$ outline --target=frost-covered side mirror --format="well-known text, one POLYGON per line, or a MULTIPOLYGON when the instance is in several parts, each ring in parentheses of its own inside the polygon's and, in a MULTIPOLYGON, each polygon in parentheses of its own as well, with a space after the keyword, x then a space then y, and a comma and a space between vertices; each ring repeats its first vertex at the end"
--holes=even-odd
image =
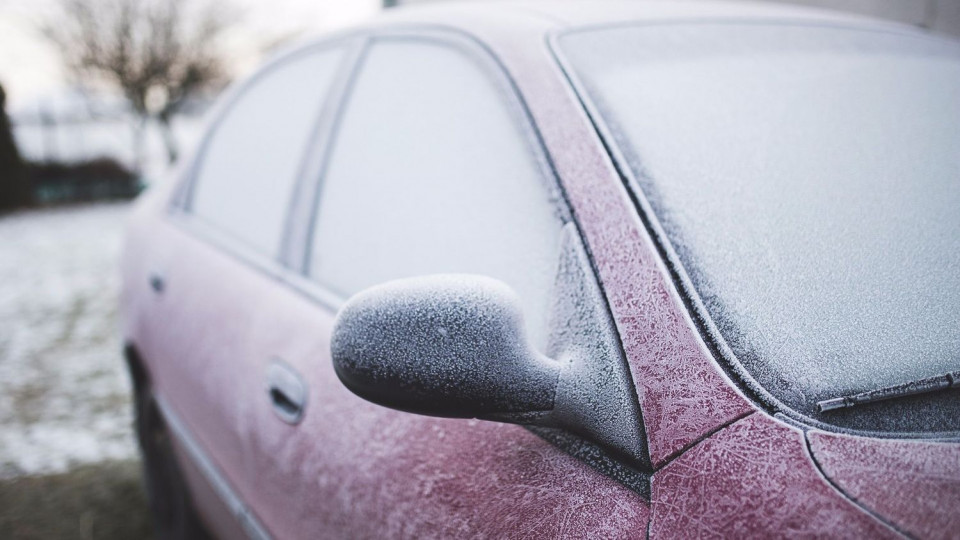
POLYGON ((553 410, 561 365, 537 352, 528 344, 518 298, 508 286, 488 277, 469 275, 437 275, 394 281, 368 289, 351 298, 341 310, 334 327, 331 347, 336 374, 351 391, 372 402, 400 410, 433 416, 483 418, 505 421, 522 421, 553 410))
POLYGON ((544 355, 532 348, 525 334, 519 299, 506 284, 490 278, 473 275, 436 275, 394 281, 368 289, 351 298, 342 308, 335 323, 331 345, 334 367, 341 381, 358 396, 386 407, 433 416, 479 418, 563 430, 577 435, 646 467, 650 464, 637 396, 613 321, 583 245, 573 225, 565 227, 550 317, 550 334, 544 355))

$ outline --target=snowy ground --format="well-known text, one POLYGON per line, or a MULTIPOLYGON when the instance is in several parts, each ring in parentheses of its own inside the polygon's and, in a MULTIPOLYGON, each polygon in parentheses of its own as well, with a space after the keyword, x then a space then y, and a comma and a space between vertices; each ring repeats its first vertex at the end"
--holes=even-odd
POLYGON ((136 458, 128 381, 120 351, 117 320, 118 258, 123 223, 128 206, 125 202, 23 212, 0 217, 0 480, 65 472, 82 465, 136 458))

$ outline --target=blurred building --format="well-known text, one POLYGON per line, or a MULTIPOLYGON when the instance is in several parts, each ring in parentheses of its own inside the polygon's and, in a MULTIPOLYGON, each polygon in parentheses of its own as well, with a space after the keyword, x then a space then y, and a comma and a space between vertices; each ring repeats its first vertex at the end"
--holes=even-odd
MULTIPOLYGON (((960 37, 960 0, 753 0, 785 3, 833 9, 855 13, 896 21, 929 29, 938 32, 960 37)), ((384 6, 389 7, 396 5, 412 4, 436 1, 456 1, 454 0, 384 0, 384 6)))

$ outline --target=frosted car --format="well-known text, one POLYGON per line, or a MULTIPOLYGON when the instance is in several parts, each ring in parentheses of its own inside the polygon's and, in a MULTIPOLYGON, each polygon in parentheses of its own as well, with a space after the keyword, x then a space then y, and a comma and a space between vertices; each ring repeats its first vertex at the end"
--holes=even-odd
POLYGON ((233 538, 620 537, 951 537, 960 529, 960 231, 960 46, 909 28, 815 11, 760 5, 632 2, 621 4, 448 4, 391 11, 368 25, 293 47, 223 97, 196 152, 169 181, 153 188, 136 206, 125 246, 122 305, 127 355, 137 394, 137 424, 155 522, 164 535, 233 538))

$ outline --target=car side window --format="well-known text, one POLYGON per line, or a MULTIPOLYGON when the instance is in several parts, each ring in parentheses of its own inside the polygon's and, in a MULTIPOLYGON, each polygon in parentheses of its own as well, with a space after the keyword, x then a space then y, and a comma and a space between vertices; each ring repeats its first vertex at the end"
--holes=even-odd
POLYGON ((544 164, 531 131, 502 74, 458 47, 424 40, 395 38, 375 40, 368 50, 344 108, 321 187, 308 270, 310 277, 344 298, 372 285, 399 278, 440 273, 483 274, 506 282, 519 294, 534 344, 544 346, 551 291, 557 268, 562 224, 557 186, 544 164))
POLYGON ((285 218, 304 153, 343 54, 338 48, 302 53, 268 68, 257 76, 239 95, 212 131, 195 173, 189 211, 206 223, 264 255, 275 256, 279 252, 285 218))

